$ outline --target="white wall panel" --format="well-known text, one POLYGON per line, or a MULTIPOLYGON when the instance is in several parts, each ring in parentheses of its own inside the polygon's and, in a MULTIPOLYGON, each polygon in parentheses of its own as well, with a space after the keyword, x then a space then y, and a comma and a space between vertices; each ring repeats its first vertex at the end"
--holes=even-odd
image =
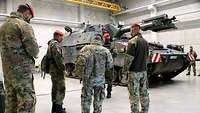
POLYGON ((0 0, 0 13, 5 13, 6 11, 6 0, 0 0))
MULTIPOLYGON (((2 67, 1 54, 0 55, 0 81, 3 81, 3 72, 2 67)), ((0 26, 1 26, 3 22, 1 20, 0 22, 0 26)), ((1 49, 0 47, 0 51, 1 53, 1 49)))
POLYGON ((72 6, 65 4, 67 3, 61 2, 54 2, 56 3, 46 1, 42 2, 44 1, 33 1, 32 5, 33 4, 36 8, 35 9, 37 18, 38 17, 44 18, 57 19, 71 21, 76 21, 77 23, 78 19, 78 6, 72 6))
MULTIPOLYGON (((84 10, 84 14, 81 14, 79 5, 73 4, 66 2, 63 0, 53 1, 55 0, 34 0, 29 3, 34 7, 35 15, 36 17, 43 18, 54 19, 66 21, 72 21, 77 22, 83 20, 85 20, 85 22, 89 21, 90 23, 95 24, 106 23, 110 23, 111 21, 110 17, 109 16, 109 11, 108 11, 101 9, 94 8, 88 7, 80 7, 83 8, 84 10), (84 18, 85 19, 80 19, 80 18, 84 18), (82 16, 83 15, 83 17, 79 17, 82 16)), ((8 0, 10 4, 12 4, 13 7, 11 11, 14 10, 16 10, 18 5, 23 3, 29 0, 8 0)), ((1 8, 0 10, 1 12, 1 8)), ((8 13, 10 13, 9 11, 8 13)))
POLYGON ((166 32, 158 33, 158 41, 163 44, 165 45, 170 44, 182 44, 180 45, 185 44, 185 39, 183 31, 168 31, 170 32, 166 32))
POLYGON ((192 29, 180 30, 172 31, 168 32, 158 33, 158 41, 162 44, 166 45, 171 44, 175 44, 184 45, 186 53, 188 50, 189 52, 189 46, 193 46, 195 50, 199 55, 198 59, 199 57, 200 59, 200 28, 196 28, 198 29, 192 29))
POLYGON ((94 24, 103 24, 110 23, 111 21, 109 14, 109 11, 108 11, 101 9, 93 8, 89 7, 91 8, 87 7, 83 7, 84 9, 84 17, 86 22, 90 21, 89 22, 89 23, 94 24))
POLYGON ((167 6, 159 8, 159 10, 158 14, 161 14, 165 13, 172 16, 175 15, 180 15, 176 17, 178 18, 176 19, 183 20, 189 19, 191 20, 196 18, 195 14, 197 13, 198 13, 197 11, 194 15, 192 12, 191 14, 187 12, 190 12, 200 10, 200 1, 198 2, 192 1, 192 3, 188 4, 184 2, 181 4, 179 4, 177 3, 170 6, 167 6))
POLYGON ((129 24, 135 22, 141 22, 143 18, 144 19, 151 17, 149 16, 151 15, 147 12, 140 12, 142 13, 130 14, 124 14, 117 17, 117 20, 120 21, 124 21, 125 24, 129 24))
POLYGON ((149 42, 156 42, 158 41, 155 41, 154 37, 152 36, 150 32, 148 33, 142 33, 144 38, 149 42))
POLYGON ((150 4, 151 2, 151 0, 124 0, 124 2, 123 2, 128 8, 128 9, 140 7, 146 5, 150 4))

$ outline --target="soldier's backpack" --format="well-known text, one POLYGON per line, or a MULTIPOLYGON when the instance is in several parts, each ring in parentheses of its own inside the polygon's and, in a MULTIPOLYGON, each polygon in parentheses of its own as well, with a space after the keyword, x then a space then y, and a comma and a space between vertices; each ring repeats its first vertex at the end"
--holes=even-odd
POLYGON ((43 59, 42 57, 41 66, 41 77, 45 78, 45 74, 47 73, 48 75, 49 71, 50 60, 47 55, 44 55, 43 59))
POLYGON ((41 64, 41 70, 46 73, 49 73, 49 60, 46 54, 42 59, 41 64))
POLYGON ((46 53, 43 57, 41 61, 41 68, 40 66, 41 70, 41 76, 44 80, 46 74, 50 73, 49 72, 50 60, 51 60, 48 50, 49 52, 50 48, 49 46, 51 41, 49 41, 48 44, 47 52, 46 53))

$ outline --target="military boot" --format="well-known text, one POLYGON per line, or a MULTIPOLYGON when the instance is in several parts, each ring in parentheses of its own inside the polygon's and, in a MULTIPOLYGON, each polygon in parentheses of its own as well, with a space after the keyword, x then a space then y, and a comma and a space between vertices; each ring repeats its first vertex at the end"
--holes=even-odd
POLYGON ((56 103, 54 101, 52 104, 52 113, 56 113, 56 103))
POLYGON ((196 76, 196 72, 194 72, 194 76, 196 76))
POLYGON ((108 92, 106 98, 111 98, 111 94, 112 93, 108 92))
POLYGON ((61 106, 63 105, 58 105, 57 103, 56 108, 56 113, 68 113, 64 110, 66 109, 61 106))

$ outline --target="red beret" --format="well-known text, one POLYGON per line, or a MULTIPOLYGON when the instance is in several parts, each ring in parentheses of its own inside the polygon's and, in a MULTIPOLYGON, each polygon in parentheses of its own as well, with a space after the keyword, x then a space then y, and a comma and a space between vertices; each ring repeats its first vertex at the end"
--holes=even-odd
POLYGON ((53 33, 55 34, 59 34, 57 35, 63 36, 64 35, 61 31, 57 30, 53 33))
POLYGON ((30 13, 31 12, 32 17, 33 19, 34 15, 33 7, 28 4, 25 5, 29 8, 30 13))
POLYGON ((109 41, 110 40, 110 36, 108 32, 105 32, 103 35, 104 42, 105 41, 109 41))
POLYGON ((134 23, 130 26, 133 27, 140 27, 140 25, 135 23, 134 23))

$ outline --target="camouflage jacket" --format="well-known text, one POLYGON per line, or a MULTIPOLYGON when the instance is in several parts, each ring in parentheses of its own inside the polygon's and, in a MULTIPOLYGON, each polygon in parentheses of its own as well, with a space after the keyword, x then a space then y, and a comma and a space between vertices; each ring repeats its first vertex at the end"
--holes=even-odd
POLYGON ((47 54, 48 58, 52 59, 51 60, 50 62, 52 62, 49 64, 53 66, 50 66, 50 71, 55 70, 55 69, 61 71, 61 72, 65 70, 64 59, 62 51, 62 48, 59 42, 54 39, 53 39, 49 41, 48 46, 47 54))
POLYGON ((35 64, 34 58, 36 58, 39 52, 39 48, 37 42, 32 28, 30 24, 26 22, 20 14, 16 12, 12 12, 10 16, 6 19, 5 23, 0 27, 0 43, 1 51, 2 63, 4 71, 6 71, 6 72, 13 69, 19 69, 19 67, 23 69, 25 70, 23 71, 29 70, 28 73, 34 66, 34 62, 35 64))
POLYGON ((83 82, 83 84, 86 84, 94 86, 103 86, 105 83, 105 72, 107 69, 111 69, 113 66, 113 59, 111 54, 109 50, 106 48, 100 45, 86 45, 81 49, 80 53, 76 59, 75 64, 75 71, 76 75, 78 75, 82 78, 83 82))

